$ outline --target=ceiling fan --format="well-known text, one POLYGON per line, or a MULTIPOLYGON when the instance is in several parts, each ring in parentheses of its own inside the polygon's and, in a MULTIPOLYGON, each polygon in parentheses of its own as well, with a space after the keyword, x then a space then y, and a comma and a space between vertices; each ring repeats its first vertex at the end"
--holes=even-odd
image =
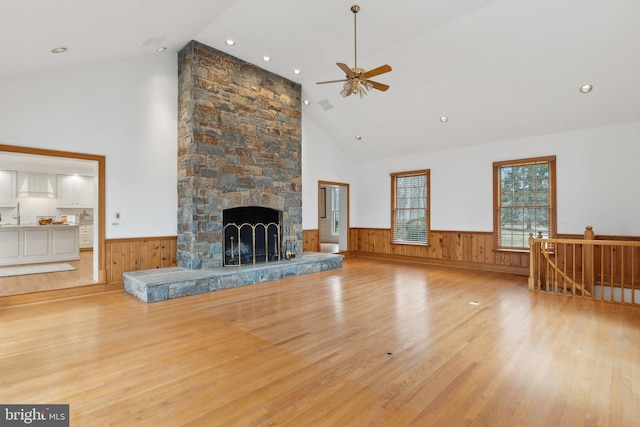
POLYGON ((341 82, 345 82, 340 93, 344 98, 352 94, 359 94, 361 98, 366 95, 368 90, 375 89, 382 91, 386 91, 390 86, 370 80, 370 78, 378 75, 392 71, 392 68, 386 64, 368 71, 357 66, 357 59, 356 16, 360 9, 359 5, 353 5, 350 9, 354 15, 354 68, 349 68, 345 63, 337 63, 338 67, 345 72, 345 79, 319 82, 316 84, 323 84, 341 82))

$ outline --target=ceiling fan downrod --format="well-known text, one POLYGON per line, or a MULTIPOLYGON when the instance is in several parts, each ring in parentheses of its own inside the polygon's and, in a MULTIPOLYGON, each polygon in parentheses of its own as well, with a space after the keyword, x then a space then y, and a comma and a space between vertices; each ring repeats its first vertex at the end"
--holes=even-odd
POLYGON ((359 12, 360 8, 358 5, 354 5, 350 8, 354 15, 354 68, 358 68, 357 63, 357 13, 359 12))

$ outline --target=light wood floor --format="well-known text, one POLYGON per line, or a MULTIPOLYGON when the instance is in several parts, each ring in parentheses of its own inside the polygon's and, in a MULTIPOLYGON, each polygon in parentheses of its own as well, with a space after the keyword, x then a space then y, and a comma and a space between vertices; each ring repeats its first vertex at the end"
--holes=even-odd
POLYGON ((92 280, 93 258, 93 251, 80 251, 80 260, 67 262, 77 269, 77 270, 42 274, 29 275, 5 277, 0 277, 0 297, 24 294, 29 293, 62 289, 98 283, 92 280))
POLYGON ((0 309, 0 403, 68 403, 71 409, 71 425, 78 426, 432 426, 636 426, 640 417, 640 309, 529 292, 524 277, 460 269, 359 258, 346 258, 342 269, 150 304, 146 304, 121 291, 24 306, 0 309))

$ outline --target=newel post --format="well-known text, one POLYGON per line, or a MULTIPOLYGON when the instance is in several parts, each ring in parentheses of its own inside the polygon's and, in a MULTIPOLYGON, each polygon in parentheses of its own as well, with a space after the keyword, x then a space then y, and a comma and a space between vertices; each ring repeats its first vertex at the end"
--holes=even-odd
POLYGON ((590 292, 592 292, 593 288, 594 272, 594 247, 592 242, 586 242, 595 240, 595 234, 593 231, 592 226, 586 226, 584 234, 584 238, 585 242, 583 245, 583 249, 584 257, 583 266, 584 288, 590 292))

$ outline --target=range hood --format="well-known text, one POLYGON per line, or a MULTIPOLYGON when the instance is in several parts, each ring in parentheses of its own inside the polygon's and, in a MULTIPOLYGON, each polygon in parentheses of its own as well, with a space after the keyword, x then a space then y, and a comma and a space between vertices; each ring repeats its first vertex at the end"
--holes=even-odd
POLYGON ((51 198, 56 198, 56 194, 57 182, 56 175, 31 172, 18 172, 17 189, 17 197, 24 197, 51 198))

